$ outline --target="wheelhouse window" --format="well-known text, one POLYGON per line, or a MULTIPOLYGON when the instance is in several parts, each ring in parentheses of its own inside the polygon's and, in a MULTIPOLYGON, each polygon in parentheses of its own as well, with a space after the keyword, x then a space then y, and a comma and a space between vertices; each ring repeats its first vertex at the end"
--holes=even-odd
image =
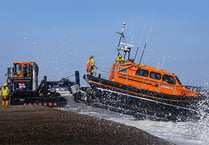
POLYGON ((21 64, 20 63, 16 63, 15 65, 14 63, 14 75, 21 75, 21 64))
POLYGON ((148 77, 149 71, 147 70, 142 69, 138 69, 136 72, 136 75, 145 76, 143 77, 148 77))
POLYGON ((121 68, 119 72, 123 73, 127 73, 127 68, 121 68))
POLYGON ((176 81, 174 77, 169 75, 163 75, 163 81, 164 81, 170 84, 176 84, 176 81))
POLYGON ((23 64, 23 77, 29 77, 30 75, 30 68, 29 64, 23 64))
POLYGON ((176 75, 176 79, 181 86, 182 84, 178 77, 176 75))
POLYGON ((161 74, 156 72, 151 72, 150 74, 150 78, 151 78, 159 80, 161 79, 161 74))

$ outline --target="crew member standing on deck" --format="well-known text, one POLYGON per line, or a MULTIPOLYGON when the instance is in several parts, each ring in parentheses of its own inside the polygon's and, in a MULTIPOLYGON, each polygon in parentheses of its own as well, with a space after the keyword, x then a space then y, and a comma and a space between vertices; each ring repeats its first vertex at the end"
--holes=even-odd
POLYGON ((95 63, 94 56, 91 56, 87 62, 86 70, 89 74, 90 72, 90 75, 93 75, 95 67, 95 63))
POLYGON ((121 63, 125 62, 124 61, 124 57, 120 54, 116 59, 115 61, 121 63))
POLYGON ((8 107, 9 105, 9 97, 10 91, 8 87, 8 85, 9 84, 5 83, 1 90, 2 102, 2 107, 8 107))

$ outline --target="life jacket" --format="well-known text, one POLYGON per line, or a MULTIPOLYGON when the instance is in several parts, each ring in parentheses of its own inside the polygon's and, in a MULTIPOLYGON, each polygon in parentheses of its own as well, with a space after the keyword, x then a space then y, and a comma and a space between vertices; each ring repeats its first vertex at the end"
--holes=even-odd
POLYGON ((8 96, 9 94, 9 88, 7 87, 2 87, 2 88, 1 92, 2 96, 8 96))
POLYGON ((122 62, 120 63, 124 62, 124 58, 122 57, 118 57, 117 59, 116 57, 116 62, 122 62))
POLYGON ((95 63, 94 59, 92 58, 88 60, 88 63, 92 65, 96 64, 95 63))
POLYGON ((92 69, 92 65, 93 67, 95 64, 95 62, 93 58, 92 58, 88 60, 86 68, 86 71, 90 71, 92 69))
POLYGON ((91 69, 91 65, 92 64, 88 63, 87 62, 86 71, 90 71, 91 69))

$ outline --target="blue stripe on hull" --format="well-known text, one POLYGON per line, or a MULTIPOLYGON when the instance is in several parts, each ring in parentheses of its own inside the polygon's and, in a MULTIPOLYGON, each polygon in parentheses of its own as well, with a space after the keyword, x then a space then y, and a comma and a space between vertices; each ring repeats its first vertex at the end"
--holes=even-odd
POLYGON ((198 118, 198 112, 194 109, 177 105, 173 104, 169 104, 165 102, 161 101, 157 101, 153 99, 149 99, 145 97, 142 95, 137 95, 130 93, 111 88, 111 89, 102 85, 99 85, 95 83, 89 83, 94 87, 99 90, 103 92, 106 92, 112 94, 111 96, 106 95, 100 97, 105 97, 105 102, 103 103, 113 106, 115 106, 133 110, 136 111, 134 114, 138 114, 138 112, 141 116, 142 114, 149 118, 153 118, 155 121, 158 117, 158 119, 163 120, 177 120, 181 117, 181 120, 187 120, 194 118, 194 119, 198 118), (116 95, 116 98, 112 96, 116 95))
POLYGON ((150 96, 138 93, 132 92, 127 90, 123 90, 118 88, 110 87, 111 86, 106 87, 105 85, 92 82, 90 82, 90 84, 97 88, 103 89, 105 90, 109 90, 107 91, 112 92, 123 95, 128 95, 126 96, 130 97, 143 100, 150 101, 157 103, 160 103, 166 105, 172 105, 176 107, 181 107, 185 109, 189 109, 190 110, 189 108, 184 108, 187 107, 192 104, 190 103, 192 102, 181 102, 181 100, 170 100, 166 99, 153 96, 150 96))

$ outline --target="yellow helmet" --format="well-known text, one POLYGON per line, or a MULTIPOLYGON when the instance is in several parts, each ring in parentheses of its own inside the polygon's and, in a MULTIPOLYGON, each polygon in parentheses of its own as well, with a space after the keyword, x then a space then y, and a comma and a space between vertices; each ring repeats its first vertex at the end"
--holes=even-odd
POLYGON ((4 87, 8 86, 8 84, 6 83, 4 83, 4 87))

